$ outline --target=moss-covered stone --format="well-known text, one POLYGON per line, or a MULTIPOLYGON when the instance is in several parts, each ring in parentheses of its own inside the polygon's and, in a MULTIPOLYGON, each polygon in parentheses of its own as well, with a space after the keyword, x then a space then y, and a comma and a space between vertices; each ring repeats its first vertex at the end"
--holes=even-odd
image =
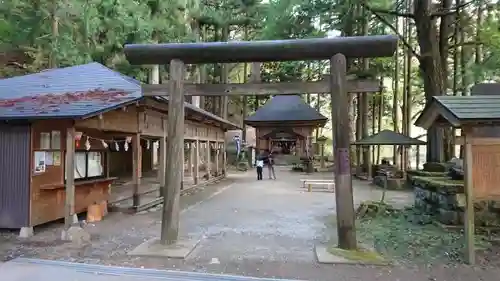
POLYGON ((412 179, 412 183, 414 186, 418 186, 424 189, 434 191, 445 194, 449 194, 464 193, 464 185, 463 181, 457 180, 453 180, 449 178, 445 177, 430 177, 414 176, 412 179))
POLYGON ((423 165, 424 171, 433 172, 447 172, 449 167, 450 166, 446 163, 428 162, 423 165))
POLYGON ((420 170, 410 170, 406 172, 408 176, 414 176, 433 177, 445 177, 447 176, 447 172, 432 172, 420 170))
POLYGON ((385 263, 386 261, 381 255, 374 251, 365 249, 350 250, 346 250, 335 247, 329 247, 328 250, 331 254, 344 258, 348 260, 363 263, 385 263))

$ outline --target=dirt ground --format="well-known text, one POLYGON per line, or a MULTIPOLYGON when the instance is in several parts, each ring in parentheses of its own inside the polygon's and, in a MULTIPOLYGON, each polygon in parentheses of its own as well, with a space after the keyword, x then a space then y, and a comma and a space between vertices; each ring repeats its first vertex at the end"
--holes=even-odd
MULTIPOLYGON (((185 261, 154 258, 127 257, 127 252, 143 242, 159 235, 160 229, 161 212, 159 208, 133 215, 112 212, 102 222, 87 225, 86 229, 92 234, 92 244, 81 247, 59 241, 61 225, 55 224, 35 229, 36 235, 28 240, 19 240, 16 233, 0 233, 0 260, 8 260, 18 256, 108 265, 165 269, 176 269, 190 271, 308 280, 403 280, 407 281, 436 280, 498 280, 499 269, 494 267, 470 267, 462 265, 451 265, 376 267, 345 265, 321 265, 316 262, 313 251, 314 244, 327 241, 331 235, 325 226, 325 219, 332 216, 335 209, 335 198, 333 193, 317 191, 309 193, 300 187, 300 179, 307 175, 291 172, 285 167, 277 169, 277 180, 268 180, 256 181, 254 171, 232 175, 226 180, 203 188, 181 198, 182 211, 181 218, 181 236, 201 239, 200 243, 185 261)), ((364 183, 354 182, 355 203, 370 199, 378 201, 382 192, 364 183)), ((412 192, 388 192, 386 202, 399 206, 412 205, 412 192)), ((318 178, 333 178, 331 174, 317 174, 309 177, 318 178)))

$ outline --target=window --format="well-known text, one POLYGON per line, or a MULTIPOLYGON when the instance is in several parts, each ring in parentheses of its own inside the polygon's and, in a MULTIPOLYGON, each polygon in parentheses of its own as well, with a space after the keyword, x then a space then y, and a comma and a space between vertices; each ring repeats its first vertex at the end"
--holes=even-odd
MULTIPOLYGON (((79 180, 95 178, 104 176, 104 172, 103 159, 104 159, 103 152, 99 151, 77 151, 75 154, 75 163, 74 174, 75 180, 79 180)), ((66 173, 65 178, 66 180, 66 173)))
POLYGON ((40 141, 39 146, 40 150, 59 150, 61 147, 61 132, 59 131, 53 131, 49 132, 41 132, 40 135, 40 141))

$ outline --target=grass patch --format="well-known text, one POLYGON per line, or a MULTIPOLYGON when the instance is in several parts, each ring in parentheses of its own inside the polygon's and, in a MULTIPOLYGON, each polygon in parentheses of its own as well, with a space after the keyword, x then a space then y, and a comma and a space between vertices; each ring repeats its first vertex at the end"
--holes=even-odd
MULTIPOLYGON (((411 209, 389 214, 388 216, 383 214, 372 217, 365 217, 357 221, 357 227, 358 239, 363 243, 373 245, 375 250, 379 252, 385 257, 396 260, 401 263, 423 264, 442 263, 451 263, 464 262, 465 244, 463 232, 447 231, 433 224, 427 224, 423 225, 418 223, 418 215, 411 209)), ((490 245, 483 236, 476 236, 476 245, 478 249, 483 249, 490 246, 490 245)))

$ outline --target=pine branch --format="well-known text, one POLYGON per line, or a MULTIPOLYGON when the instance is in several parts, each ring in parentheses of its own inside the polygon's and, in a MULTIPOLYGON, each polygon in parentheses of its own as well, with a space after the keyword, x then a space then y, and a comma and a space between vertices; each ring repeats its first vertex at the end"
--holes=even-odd
POLYGON ((413 48, 408 42, 399 32, 387 19, 382 16, 378 12, 374 10, 369 6, 363 2, 361 2, 361 6, 368 10, 369 11, 379 20, 396 34, 401 41, 411 52, 417 59, 421 59, 421 55, 416 52, 413 48))
MULTIPOLYGON (((399 17, 410 18, 414 19, 414 14, 410 13, 406 13, 400 12, 393 10, 389 10, 381 9, 370 7, 369 10, 376 13, 383 14, 391 15, 399 17)), ((366 4, 362 4, 363 6, 366 4)))
POLYGON ((464 3, 448 9, 442 10, 432 13, 431 14, 431 18, 448 16, 459 12, 459 10, 464 8, 479 0, 472 0, 468 2, 466 2, 464 3))

